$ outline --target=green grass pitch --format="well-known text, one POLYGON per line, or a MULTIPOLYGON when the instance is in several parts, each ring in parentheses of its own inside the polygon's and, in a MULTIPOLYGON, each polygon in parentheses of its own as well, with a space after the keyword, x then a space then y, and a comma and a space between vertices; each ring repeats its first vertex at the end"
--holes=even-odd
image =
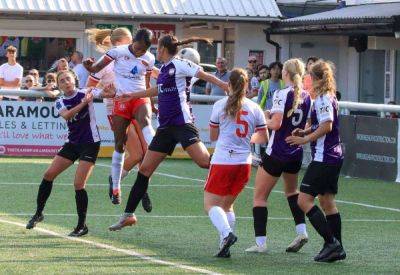
MULTIPOLYGON (((88 217, 89 235, 82 238, 86 243, 64 238, 73 228, 77 221, 72 183, 76 166, 72 167, 57 179, 45 210, 45 221, 37 226, 40 230, 27 230, 18 224, 25 224, 35 209, 37 189, 43 173, 51 160, 43 158, 0 158, 0 165, 0 274, 30 273, 53 274, 68 273, 126 274, 134 272, 143 274, 212 272, 227 274, 289 274, 348 274, 400 274, 400 184, 370 180, 340 178, 338 205, 343 221, 343 241, 348 257, 345 261, 329 264, 314 263, 313 256, 321 249, 322 241, 308 222, 309 241, 298 254, 285 254, 285 249, 295 236, 294 225, 286 199, 279 191, 283 189, 281 181, 269 198, 268 244, 269 252, 265 254, 249 255, 243 251, 254 243, 252 220, 252 189, 248 188, 240 195, 235 206, 238 242, 231 248, 231 259, 217 259, 212 256, 217 250, 218 234, 203 211, 203 181, 207 173, 188 160, 168 160, 161 165, 152 179, 149 190, 153 203, 153 212, 147 215, 140 206, 137 212, 138 225, 118 232, 108 232, 108 226, 115 222, 123 211, 130 188, 136 176, 133 171, 123 182, 123 202, 121 206, 113 206, 107 196, 107 181, 110 159, 100 159, 88 184, 89 204, 88 217)), ((253 186, 255 171, 248 187, 253 186)))

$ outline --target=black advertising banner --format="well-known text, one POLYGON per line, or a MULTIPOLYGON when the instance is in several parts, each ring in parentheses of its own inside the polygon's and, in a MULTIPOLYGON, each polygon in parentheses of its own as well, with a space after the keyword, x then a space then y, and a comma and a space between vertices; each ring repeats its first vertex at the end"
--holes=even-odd
POLYGON ((355 170, 354 164, 355 156, 355 146, 356 120, 356 116, 348 115, 344 116, 340 116, 339 119, 340 135, 342 143, 342 147, 344 155, 344 161, 341 172, 345 175, 350 175, 351 171, 355 170))
POLYGON ((345 149, 345 161, 343 169, 343 173, 347 176, 377 179, 392 181, 396 180, 398 167, 397 163, 398 155, 398 123, 397 119, 392 119, 364 116, 345 116, 341 117, 341 124, 340 126, 345 149))

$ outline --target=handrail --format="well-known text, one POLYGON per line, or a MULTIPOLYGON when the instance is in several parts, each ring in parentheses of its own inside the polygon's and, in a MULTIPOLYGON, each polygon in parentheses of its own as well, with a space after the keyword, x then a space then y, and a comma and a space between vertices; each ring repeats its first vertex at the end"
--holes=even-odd
MULTIPOLYGON (((400 105, 377 104, 346 101, 340 101, 339 106, 343 114, 349 114, 350 110, 378 112, 384 117, 385 112, 400 113, 400 105)), ((28 90, 18 90, 0 89, 0 94, 5 96, 10 95, 28 97, 48 97, 48 95, 42 91, 28 90)), ((225 97, 223 96, 215 96, 195 94, 190 94, 190 99, 193 101, 207 103, 212 103, 225 97)))

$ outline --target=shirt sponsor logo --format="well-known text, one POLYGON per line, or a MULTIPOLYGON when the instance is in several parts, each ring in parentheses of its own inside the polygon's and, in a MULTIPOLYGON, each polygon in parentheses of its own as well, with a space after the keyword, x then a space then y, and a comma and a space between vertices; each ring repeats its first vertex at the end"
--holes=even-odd
POLYGON ((319 108, 319 113, 322 114, 329 113, 329 106, 323 106, 319 108))
POLYGON ((278 98, 274 100, 274 104, 279 105, 279 106, 282 105, 283 100, 282 99, 278 99, 278 98))

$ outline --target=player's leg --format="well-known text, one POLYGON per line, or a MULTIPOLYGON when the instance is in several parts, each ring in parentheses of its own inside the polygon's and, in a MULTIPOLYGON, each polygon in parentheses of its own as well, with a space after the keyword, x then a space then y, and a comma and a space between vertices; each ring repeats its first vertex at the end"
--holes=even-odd
POLYGON ((127 140, 126 145, 125 147, 127 152, 127 156, 125 159, 121 176, 121 181, 128 175, 133 168, 143 160, 145 150, 142 146, 137 130, 134 124, 132 122, 131 124, 128 128, 127 135, 127 140))
POLYGON ((207 149, 204 144, 200 141, 196 143, 189 146, 185 148, 186 151, 192 159, 199 167, 203 168, 208 169, 210 164, 210 155, 207 149))
POLYGON ((307 169, 300 188, 300 192, 298 202, 299 205, 308 218, 310 222, 319 235, 324 239, 325 243, 322 250, 314 257, 314 261, 332 261, 339 260, 342 255, 343 255, 344 251, 338 240, 334 236, 331 230, 324 214, 319 207, 314 204, 315 197, 320 193, 325 193, 325 187, 326 179, 329 175, 324 164, 312 161, 307 169))
MULTIPOLYGON (((155 134, 154 130, 151 123, 152 112, 152 108, 150 100, 146 98, 147 99, 140 99, 135 102, 137 107, 134 111, 134 115, 136 119, 137 124, 136 128, 139 134, 140 139, 145 152, 147 149, 147 145, 150 144, 155 134)), ((152 206, 150 198, 146 191, 142 199, 142 206, 146 212, 152 212, 152 206)))
POLYGON ((121 190, 120 186, 122 170, 125 155, 124 151, 124 147, 126 142, 127 136, 127 129, 130 123, 130 119, 120 116, 116 114, 113 117, 114 136, 115 142, 115 149, 112 156, 111 172, 112 186, 112 195, 111 199, 113 204, 121 204, 121 190))
POLYGON ((338 241, 342 244, 341 223, 341 217, 336 205, 335 198, 335 194, 331 194, 327 193, 326 194, 318 196, 319 201, 322 208, 324 212, 329 226, 333 234, 338 241))
POLYGON ((308 235, 306 229, 305 219, 305 215, 298 205, 298 197, 299 193, 297 189, 298 175, 297 173, 283 173, 282 175, 284 183, 284 191, 295 223, 297 236, 289 245, 286 250, 286 252, 296 252, 300 250, 304 245, 304 244, 308 242, 308 235))
POLYGON ((78 218, 77 226, 74 229, 68 236, 79 237, 88 234, 88 228, 86 224, 86 217, 88 205, 88 195, 86 189, 85 190, 87 180, 88 180, 92 172, 95 163, 92 162, 80 160, 75 175, 74 183, 75 195, 76 206, 78 218))
POLYGON ((257 170, 253 200, 253 218, 255 237, 256 245, 246 249, 246 252, 266 252, 267 248, 266 246, 267 236, 266 232, 268 216, 267 199, 270 193, 277 182, 280 176, 274 176, 266 172, 264 168, 260 166, 257 170))
POLYGON ((137 207, 143 196, 147 191, 150 177, 159 165, 165 158, 167 155, 167 153, 163 153, 150 150, 149 149, 146 153, 143 161, 138 172, 137 177, 134 184, 131 189, 126 206, 124 213, 118 222, 108 228, 112 231, 120 230, 126 226, 130 226, 136 224, 137 220, 134 214, 137 207))
POLYGON ((31 229, 35 227, 37 223, 43 221, 44 217, 42 212, 43 212, 46 203, 51 193, 53 185, 53 182, 59 174, 60 174, 73 164, 74 161, 77 157, 71 149, 70 144, 66 143, 63 147, 58 154, 54 158, 51 164, 46 171, 43 176, 37 195, 37 206, 35 214, 31 218, 29 222, 27 223, 26 228, 31 229))
POLYGON ((230 255, 229 248, 237 241, 237 237, 233 234, 233 230, 230 226, 224 207, 224 196, 222 196, 205 191, 204 194, 204 208, 210 219, 212 223, 217 229, 222 240, 220 244, 219 252, 215 255, 218 257, 229 257, 230 255))
POLYGON ((100 142, 95 142, 97 143, 80 145, 80 150, 79 163, 75 175, 74 184, 76 205, 78 217, 78 222, 76 228, 68 236, 79 237, 88 234, 88 229, 86 225, 86 216, 88 205, 88 196, 85 187, 94 167, 100 148, 100 142))
POLYGON ((151 105, 149 100, 141 99, 140 99, 139 103, 138 101, 136 110, 134 110, 134 115, 135 119, 139 125, 143 134, 145 140, 147 144, 150 144, 155 134, 155 132, 152 126, 151 121, 152 112, 151 105))

